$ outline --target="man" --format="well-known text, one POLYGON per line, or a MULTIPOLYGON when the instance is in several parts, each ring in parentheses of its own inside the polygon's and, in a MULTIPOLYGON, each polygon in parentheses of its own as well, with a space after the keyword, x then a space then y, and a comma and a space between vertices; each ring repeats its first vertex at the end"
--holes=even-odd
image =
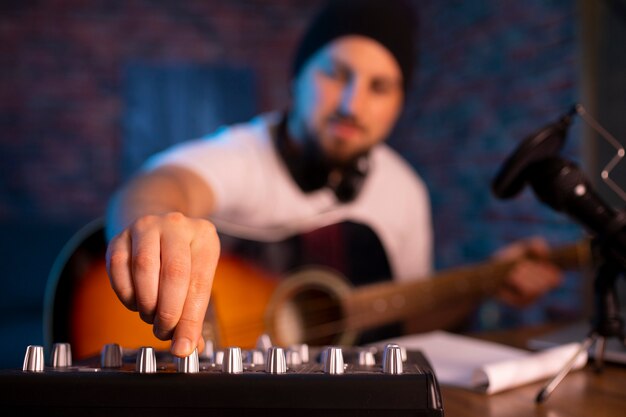
MULTIPOLYGON (((356 284, 382 279, 386 272, 397 281, 427 276, 431 269, 432 247, 430 213, 426 188, 407 163, 384 143, 401 112, 413 69, 413 10, 402 1, 331 1, 315 19, 300 44, 293 66, 292 103, 286 114, 263 115, 250 122, 221 130, 210 139, 188 142, 150 160, 144 169, 117 194, 110 205, 107 233, 111 239, 107 254, 107 264, 112 286, 123 304, 153 326, 154 334, 162 340, 172 339, 171 353, 183 357, 204 344, 201 331, 222 246, 216 231, 245 240, 265 241, 269 245, 290 240, 293 235, 305 234, 305 242, 313 242, 312 257, 349 235, 345 252, 352 255, 344 272, 362 270, 369 276, 356 284), (336 232, 331 225, 341 224, 341 232, 336 232), (316 230, 325 230, 327 235, 316 235, 316 230), (360 268, 367 261, 371 266, 360 268)), ((525 261, 511 273, 500 295, 513 304, 525 304, 557 285, 560 279, 557 269, 545 263, 525 261)), ((514 246, 509 252, 529 251, 540 253, 545 249, 541 243, 514 246)), ((465 307, 448 318, 456 320, 467 311, 465 307)), ((293 266, 291 261, 279 261, 284 266, 293 266)), ((332 267, 343 263, 331 261, 332 267)))

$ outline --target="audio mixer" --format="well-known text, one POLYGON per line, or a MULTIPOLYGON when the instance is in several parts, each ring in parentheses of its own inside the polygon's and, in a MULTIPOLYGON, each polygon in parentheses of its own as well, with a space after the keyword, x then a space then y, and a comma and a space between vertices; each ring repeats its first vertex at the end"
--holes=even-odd
POLYGON ((46 364, 43 346, 28 346, 22 370, 0 370, 0 409, 28 414, 73 416, 96 415, 171 416, 244 416, 444 416, 437 380, 426 358, 418 351, 406 350, 395 343, 380 347, 313 347, 297 345, 286 348, 277 347, 260 338, 256 349, 246 350, 234 347, 214 351, 210 343, 200 354, 196 351, 187 358, 178 358, 152 348, 124 349, 114 343, 104 346, 100 356, 72 364, 70 344, 55 343, 46 364))

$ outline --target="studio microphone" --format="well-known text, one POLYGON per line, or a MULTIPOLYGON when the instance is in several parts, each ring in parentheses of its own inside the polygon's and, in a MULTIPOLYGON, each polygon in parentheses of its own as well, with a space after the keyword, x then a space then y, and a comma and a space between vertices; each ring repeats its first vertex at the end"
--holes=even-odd
MULTIPOLYGON (((601 361, 606 337, 617 337, 620 341, 624 340, 623 322, 620 313, 615 281, 626 269, 626 210, 616 210, 609 206, 596 193, 580 168, 574 163, 563 158, 558 155, 564 144, 572 116, 577 113, 618 150, 616 157, 607 167, 612 168, 618 160, 624 156, 624 148, 587 114, 581 105, 576 105, 558 120, 525 138, 505 162, 492 183, 492 190, 495 196, 504 199, 513 197, 529 184, 539 200, 556 211, 563 212, 586 229, 592 235, 595 255, 602 255, 594 261, 595 276, 594 285, 594 312, 591 331, 579 350, 556 375, 539 392, 536 401, 543 402, 565 376, 579 355, 598 341, 596 352, 601 361)), ((605 169, 602 173, 603 178, 607 179, 611 169, 605 169)))
POLYGON ((580 168, 575 164, 558 156, 565 143, 567 133, 572 121, 572 116, 578 112, 578 105, 573 108, 556 121, 547 125, 525 138, 503 165, 492 183, 492 190, 495 196, 502 199, 511 198, 519 193, 526 184, 530 184, 538 198, 556 211, 563 212, 580 224, 606 247, 610 254, 626 267, 626 211, 613 209, 598 196, 580 168))
POLYGON ((626 211, 614 209, 607 204, 596 193, 580 168, 574 163, 558 157, 549 157, 534 163, 527 168, 526 178, 539 200, 556 210, 566 214, 584 227, 592 234, 598 238, 622 264, 626 265, 626 211))
POLYGON ((568 130, 572 122, 572 117, 575 113, 575 106, 573 108, 556 121, 548 124, 526 137, 517 148, 505 161, 492 183, 492 191, 495 196, 501 199, 508 199, 515 196, 521 192, 527 181, 527 169, 536 162, 558 154, 565 144, 568 130))

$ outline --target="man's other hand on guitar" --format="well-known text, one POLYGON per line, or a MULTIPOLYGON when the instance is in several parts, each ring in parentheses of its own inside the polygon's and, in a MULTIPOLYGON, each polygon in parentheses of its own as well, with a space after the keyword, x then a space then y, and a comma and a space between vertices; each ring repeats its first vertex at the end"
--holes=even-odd
POLYGON ((530 305, 541 296, 560 285, 562 281, 562 271, 547 259, 549 248, 547 243, 543 238, 536 237, 516 242, 498 251, 495 255, 495 259, 507 260, 515 262, 497 295, 501 300, 515 307, 522 307, 530 305))

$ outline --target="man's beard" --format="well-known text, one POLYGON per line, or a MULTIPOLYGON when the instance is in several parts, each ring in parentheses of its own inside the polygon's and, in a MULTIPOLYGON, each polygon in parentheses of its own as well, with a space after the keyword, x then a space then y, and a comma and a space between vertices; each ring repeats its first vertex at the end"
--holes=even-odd
POLYGON ((278 148, 292 175, 303 191, 310 192, 327 186, 334 190, 341 201, 351 200, 356 194, 361 186, 353 186, 357 183, 362 183, 368 171, 369 159, 369 148, 351 155, 347 158, 337 157, 323 148, 321 138, 306 127, 300 131, 302 136, 295 138, 290 136, 287 127, 287 119, 284 119, 279 127, 278 142, 278 148), (346 183, 350 184, 348 191, 344 191, 346 183))
MULTIPOLYGON (((370 149, 368 148, 354 152, 346 157, 343 156, 342 149, 338 149, 342 146, 341 139, 330 137, 326 142, 335 147, 335 149, 324 149, 324 139, 320 132, 315 132, 306 125, 305 137, 301 139, 301 144, 306 148, 305 151, 320 161, 322 161, 329 170, 342 170, 353 166, 360 160, 368 154, 370 149)), ((325 121, 325 126, 334 123, 342 123, 353 127, 363 133, 367 132, 365 128, 353 115, 346 115, 336 112, 329 116, 325 121)))
MULTIPOLYGON (((307 159, 314 160, 321 167, 325 167, 327 171, 338 170, 342 170, 352 166, 369 153, 369 149, 362 150, 343 157, 343 151, 338 148, 342 145, 335 145, 335 149, 325 149, 322 145, 322 141, 317 135, 311 134, 304 138, 301 145, 303 152, 307 155, 307 159)), ((332 137, 330 141, 332 144, 336 143, 332 137)))

